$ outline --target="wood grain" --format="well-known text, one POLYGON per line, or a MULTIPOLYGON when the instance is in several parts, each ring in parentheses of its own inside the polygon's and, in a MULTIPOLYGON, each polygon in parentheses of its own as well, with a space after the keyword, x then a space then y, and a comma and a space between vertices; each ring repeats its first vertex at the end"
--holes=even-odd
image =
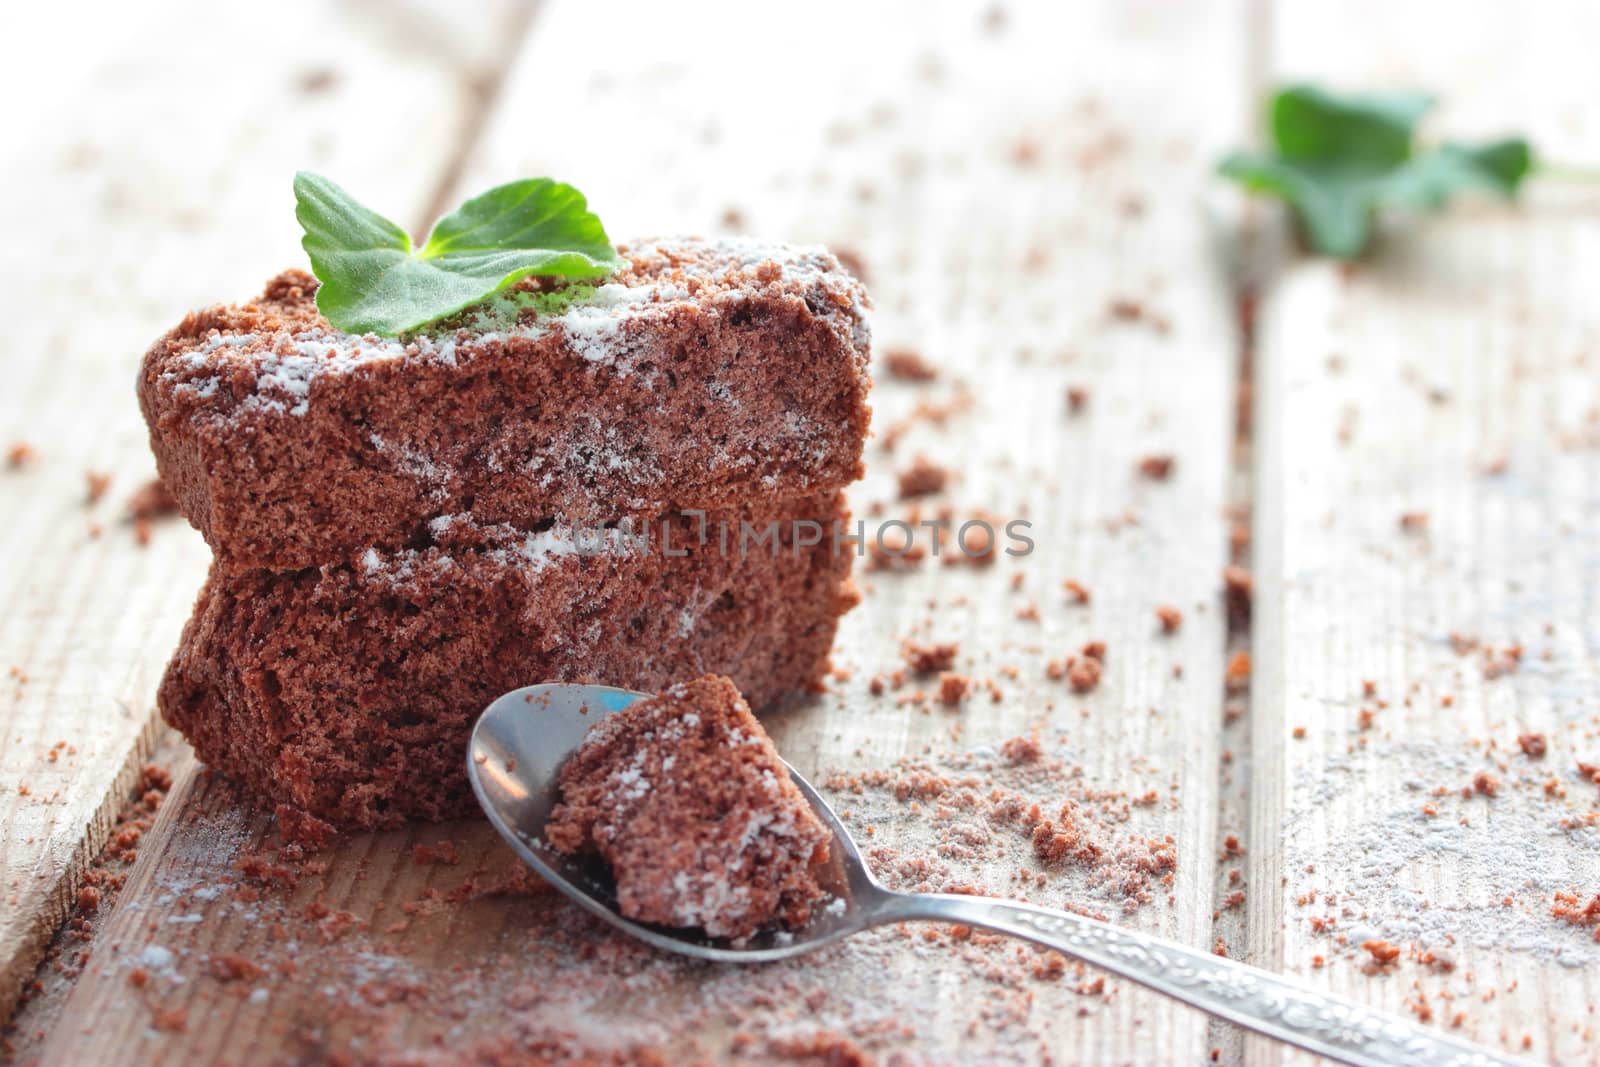
MULTIPOLYGON (((1596 1063, 1600 949, 1594 930, 1553 916, 1557 892, 1600 892, 1599 790, 1577 767, 1600 748, 1600 648, 1593 621, 1600 588, 1597 314, 1592 285, 1600 255, 1600 200, 1592 193, 1540 181, 1522 209, 1477 203, 1443 219, 1391 225, 1371 259, 1349 272, 1309 260, 1286 270, 1265 305, 1260 356, 1258 455, 1252 946, 1259 963, 1555 1064, 1596 1063), (1402 956, 1378 972, 1362 941, 1391 941, 1402 956), (1546 753, 1525 752, 1518 737, 1541 736, 1546 753), (1427 952, 1453 960, 1453 970, 1425 963, 1427 952)), ((1273 52, 1277 76, 1334 79, 1345 85, 1429 88, 1448 102, 1432 129, 1460 137, 1528 130, 1548 159, 1600 159, 1600 127, 1592 117, 1590 65, 1577 52, 1597 30, 1593 9, 1574 5, 1495 11, 1493 17, 1454 20, 1445 6, 1371 4, 1316 11, 1300 4, 1280 9, 1273 52)), ((1250 1062, 1301 1061, 1263 1043, 1250 1062)))
MULTIPOLYGON (((910 346, 941 370, 938 382, 917 386, 880 377, 867 481, 854 496, 863 518, 905 516, 894 478, 920 452, 955 471, 954 487, 923 506, 1030 519, 1037 551, 987 568, 938 565, 865 575, 866 601, 845 622, 833 691, 768 720, 782 752, 804 771, 827 781, 890 876, 921 854, 950 882, 1098 911, 1201 945, 1210 942, 1223 636, 1218 574, 1227 556, 1223 508, 1233 414, 1231 309, 1197 202, 1212 154, 1243 136, 1245 20, 1240 5, 1222 2, 1173 9, 1100 3, 989 14, 981 6, 813 5, 785 16, 727 3, 685 12, 652 5, 608 26, 603 51, 591 50, 593 6, 566 2, 543 12, 460 188, 547 172, 582 186, 614 234, 737 230, 834 245, 862 264, 876 298, 878 351, 910 346), (1174 878, 1129 910, 1087 870, 1043 871, 1025 840, 995 835, 968 855, 927 827, 938 805, 911 806, 838 777, 912 756, 948 772, 964 750, 995 763, 995 745, 1032 732, 1062 764, 1042 788, 1052 812, 1067 796, 1156 794, 1147 806, 1121 800, 1127 833, 1175 840, 1174 878), (955 710, 906 699, 925 679, 874 697, 868 679, 900 667, 902 640, 959 640, 959 669, 1004 691, 998 704, 982 691, 955 710), (1093 639, 1108 643, 1106 678, 1082 697, 1045 671, 1093 639), (1140 476, 1139 460, 1155 453, 1177 458, 1167 480, 1140 476), (1153 610, 1168 603, 1186 614, 1181 630, 1162 636, 1153 610), (1066 578, 1092 588, 1088 606, 1069 602, 1066 578), (1066 390, 1087 388, 1083 413, 1068 416, 1066 390)), ((480 894, 516 868, 478 823, 343 840, 286 889, 242 883, 238 863, 272 845, 269 822, 244 809, 220 781, 188 780, 145 853, 104 938, 114 947, 86 971, 45 1059, 287 1062, 335 1053, 422 1063, 446 1049, 473 1055, 497 1047, 665 1048, 671 1057, 786 1059, 835 1041, 937 1062, 1198 1062, 1207 1051, 1205 1018, 1121 985, 1055 971, 1033 951, 945 932, 880 931, 801 964, 745 970, 696 967, 640 952, 539 892, 480 894), (244 981, 220 982, 214 961, 237 954, 268 969, 244 981), (460 864, 419 863, 412 846, 452 840, 460 864)))
POLYGON ((0 394, 0 435, 33 446, 37 459, 0 473, 0 505, 9 519, 0 535, 0 669, 7 670, 0 708, 0 1019, 7 1016, 45 941, 67 912, 83 860, 97 851, 153 733, 153 688, 203 576, 208 554, 198 537, 171 519, 141 548, 122 505, 154 472, 132 390, 137 361, 147 345, 193 306, 252 295, 273 272, 300 261, 289 181, 297 166, 327 171, 407 221, 425 208, 480 98, 481 77, 503 55, 503 30, 520 26, 525 5, 495 2, 476 20, 458 20, 446 5, 285 4, 261 11, 173 0, 89 15, 68 5, 13 5, 6 39, 38 43, 15 51, 4 75, 7 99, 28 101, 25 120, 0 148, 9 187, 0 212, 7 239, 0 253, 11 313, 3 345, 8 385, 0 394), (86 471, 109 475, 110 487, 98 504, 87 504, 86 471), (43 41, 74 40, 71 64, 43 41))

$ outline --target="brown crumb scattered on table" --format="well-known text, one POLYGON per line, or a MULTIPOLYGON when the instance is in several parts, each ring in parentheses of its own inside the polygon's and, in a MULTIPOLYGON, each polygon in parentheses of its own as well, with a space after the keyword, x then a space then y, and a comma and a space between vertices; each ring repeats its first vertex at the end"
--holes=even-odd
POLYGON ((948 670, 954 663, 959 651, 959 643, 954 642, 922 645, 914 643, 907 643, 903 651, 904 660, 911 669, 920 673, 933 673, 948 670))
POLYGON ((1037 737, 1019 737, 1006 740, 1000 747, 1001 754, 1009 764, 1016 765, 1037 762, 1043 755, 1043 747, 1037 737))
POLYGON ((967 695, 972 685, 971 679, 967 676, 952 672, 943 672, 939 678, 939 701, 946 706, 958 706, 967 695))
POLYGON ((1162 632, 1166 634, 1172 634, 1178 631, 1182 625, 1183 617, 1181 611, 1175 607, 1168 605, 1161 605, 1154 610, 1162 632))
POLYGON ((252 981, 263 976, 265 972, 263 968, 239 955, 233 954, 214 955, 209 958, 207 968, 210 974, 220 982, 227 983, 238 981, 252 981))
POLYGON ((1062 584, 1072 603, 1085 606, 1091 602, 1092 595, 1089 589, 1076 580, 1067 578, 1062 584))
POLYGON ((1080 415, 1086 408, 1089 398, 1089 390, 1082 386, 1069 386, 1066 391, 1066 404, 1069 415, 1080 415))
POLYGON ((936 380, 939 376, 938 368, 925 360, 919 352, 908 348, 891 348, 884 353, 884 368, 889 377, 896 380, 912 382, 927 382, 936 380))
POLYGON ((1392 944, 1386 940, 1378 939, 1363 941, 1360 947, 1369 954, 1374 962, 1381 967, 1385 967, 1397 961, 1402 951, 1400 947, 1392 944))
POLYGON ((901 500, 940 493, 946 488, 950 477, 949 470, 932 462, 924 456, 918 454, 911 466, 897 475, 898 490, 901 500))
POLYGON ((928 551, 926 544, 917 542, 911 534, 897 525, 887 525, 880 528, 876 535, 868 540, 866 571, 910 571, 919 567, 927 559, 928 551))
POLYGON ((181 1007, 168 1008, 152 1005, 151 1010, 151 1029, 162 1032, 184 1032, 187 1028, 187 1010, 181 1007))
POLYGON ((434 845, 419 843, 413 847, 413 859, 420 864, 431 864, 445 866, 455 866, 461 861, 456 847, 452 841, 446 840, 434 845))
POLYGON ((140 520, 151 520, 177 514, 179 509, 178 503, 162 481, 158 478, 148 482, 132 494, 127 502, 127 511, 130 518, 136 522, 140 520))
POLYGON ((1142 457, 1138 463, 1138 470, 1141 476, 1149 480, 1162 481, 1169 477, 1175 465, 1175 457, 1169 454, 1153 454, 1142 457))
POLYGON ((113 477, 108 473, 88 469, 85 473, 86 481, 86 499, 88 504, 93 505, 101 499, 109 488, 113 477))
POLYGON ((1531 759, 1541 759, 1547 754, 1547 744, 1545 736, 1539 733, 1530 733, 1517 736, 1517 742, 1523 753, 1531 759))
POLYGON ((1067 671, 1067 679, 1073 691, 1080 694, 1090 692, 1097 687, 1101 679, 1103 671, 1104 643, 1094 642, 1083 648, 1083 657, 1070 664, 1067 671))
POLYGON ((1482 673, 1484 678, 1491 681, 1503 676, 1516 673, 1520 667, 1524 649, 1517 643, 1498 649, 1493 646, 1485 646, 1482 673))
POLYGON ((1581 927, 1592 928, 1595 932, 1595 939, 1600 942, 1600 892, 1585 903, 1577 892, 1556 891, 1553 895, 1551 910, 1552 917, 1562 922, 1581 927))
POLYGON ((1118 297, 1109 301, 1107 308, 1108 313, 1112 318, 1124 321, 1135 322, 1145 318, 1146 309, 1142 302, 1132 298, 1118 297))
POLYGON ((20 470, 37 459, 37 452, 29 443, 18 441, 9 446, 6 455, 6 465, 13 470, 20 470))
POLYGON ((1399 522, 1400 529, 1407 533, 1422 533, 1428 528, 1428 515, 1424 512, 1407 512, 1400 515, 1399 522))
POLYGON ((1229 660, 1225 673, 1225 683, 1230 692, 1242 691, 1248 684, 1252 668, 1251 657, 1248 651, 1239 650, 1229 660))

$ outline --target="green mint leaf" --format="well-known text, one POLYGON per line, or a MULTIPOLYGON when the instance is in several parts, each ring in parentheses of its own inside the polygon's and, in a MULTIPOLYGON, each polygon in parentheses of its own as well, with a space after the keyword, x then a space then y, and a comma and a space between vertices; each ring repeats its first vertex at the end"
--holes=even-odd
POLYGON ((1413 93, 1340 96, 1313 86, 1287 86, 1274 95, 1271 105, 1271 127, 1278 154, 1287 159, 1393 166, 1409 158, 1414 130, 1418 122, 1434 104, 1433 97, 1413 93))
POLYGON ((1252 191, 1276 196, 1290 205, 1310 246, 1319 253, 1346 259, 1356 257, 1368 242, 1371 233, 1376 193, 1382 170, 1293 161, 1275 157, 1234 153, 1223 160, 1218 172, 1240 182, 1252 191))
POLYGON ((499 186, 471 200, 438 222, 422 249, 415 249, 409 235, 399 226, 358 203, 333 181, 302 171, 295 176, 296 216, 305 232, 302 242, 320 284, 316 297, 318 308, 334 327, 347 332, 398 336, 454 314, 533 274, 582 279, 603 277, 623 265, 600 223, 576 188, 547 179, 530 179, 499 186))
POLYGON ((1289 204, 1311 249, 1346 260, 1358 256, 1370 241, 1376 209, 1387 203, 1424 211, 1439 210, 1455 193, 1473 188, 1511 198, 1532 169, 1532 151, 1525 140, 1504 140, 1476 146, 1451 143, 1419 153, 1413 143, 1417 124, 1434 103, 1431 97, 1420 94, 1377 94, 1342 96, 1311 86, 1292 86, 1275 93, 1270 107, 1273 154, 1233 153, 1221 160, 1218 172, 1255 192, 1276 196, 1289 204))
POLYGON ((1508 139, 1477 146, 1447 143, 1430 153, 1416 159, 1393 176, 1388 187, 1389 198, 1397 203, 1423 210, 1434 210, 1442 207, 1456 190, 1474 188, 1507 198, 1513 197, 1533 166, 1532 150, 1524 139, 1508 139))

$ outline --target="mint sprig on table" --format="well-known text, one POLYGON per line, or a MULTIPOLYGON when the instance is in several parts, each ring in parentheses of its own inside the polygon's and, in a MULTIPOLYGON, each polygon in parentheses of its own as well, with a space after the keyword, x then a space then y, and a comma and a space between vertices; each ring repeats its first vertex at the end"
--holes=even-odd
POLYGON ((1512 138, 1476 144, 1448 143, 1420 149, 1414 142, 1417 124, 1436 102, 1430 95, 1410 93, 1342 96, 1308 85, 1286 87, 1273 95, 1270 106, 1270 129, 1275 151, 1270 154, 1234 153, 1221 160, 1219 172, 1252 190, 1280 197, 1289 204, 1312 251, 1348 260, 1359 255, 1369 241, 1377 208, 1388 204, 1425 212, 1442 209, 1456 193, 1474 188, 1511 199, 1533 168, 1533 153, 1527 140, 1512 138))
POLYGON ((334 327, 347 332, 397 336, 450 316, 533 274, 581 279, 604 277, 624 264, 578 189, 543 177, 504 184, 468 201, 438 222, 421 248, 414 248, 410 235, 399 225, 360 204, 335 183, 308 171, 295 175, 296 217, 306 233, 302 241, 319 284, 316 306, 334 327))

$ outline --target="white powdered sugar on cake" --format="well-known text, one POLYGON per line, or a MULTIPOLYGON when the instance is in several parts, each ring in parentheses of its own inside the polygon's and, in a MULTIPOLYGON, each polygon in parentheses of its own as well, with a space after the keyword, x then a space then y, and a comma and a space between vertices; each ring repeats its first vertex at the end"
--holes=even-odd
MULTIPOLYGON (((618 277, 641 282, 576 283, 566 288, 543 292, 515 289, 496 294, 453 321, 459 328, 440 334, 418 333, 403 339, 347 334, 322 325, 272 334, 211 332, 191 348, 177 353, 160 381, 176 397, 207 401, 212 417, 225 417, 230 410, 304 416, 316 401, 315 383, 323 377, 351 375, 379 363, 401 361, 457 367, 471 364, 477 346, 538 339, 557 333, 572 356, 589 364, 606 365, 623 377, 636 372, 640 363, 634 325, 668 313, 675 305, 694 303, 716 309, 771 288, 801 296, 811 313, 850 337, 851 343, 864 350, 870 339, 864 291, 824 248, 779 245, 740 236, 710 240, 656 239, 621 246, 633 266, 618 277), (220 372, 242 364, 254 371, 254 385, 242 396, 222 395, 222 383, 241 379, 220 372)), ((709 385, 712 398, 729 403, 731 394, 709 385)))
POLYGON ((413 582, 426 575, 441 576, 455 567, 451 534, 460 534, 473 551, 521 576, 532 577, 566 559, 600 556, 622 558, 641 554, 647 550, 644 533, 635 533, 628 524, 618 528, 592 528, 558 524, 542 530, 524 531, 508 524, 480 523, 467 513, 438 516, 428 523, 429 534, 440 544, 427 548, 412 548, 384 551, 369 546, 358 557, 359 572, 366 578, 392 587, 413 582))

